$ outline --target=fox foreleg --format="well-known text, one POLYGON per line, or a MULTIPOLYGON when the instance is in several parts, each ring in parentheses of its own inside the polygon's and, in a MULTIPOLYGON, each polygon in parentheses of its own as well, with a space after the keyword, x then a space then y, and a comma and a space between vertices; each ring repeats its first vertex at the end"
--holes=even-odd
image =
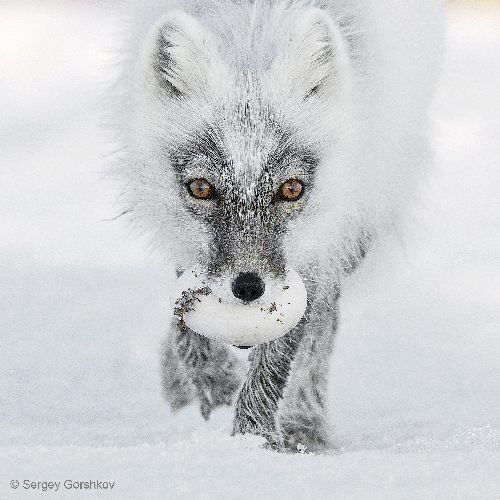
POLYGON ((236 393, 241 385, 246 369, 241 361, 231 352, 227 346, 197 334, 185 326, 181 328, 175 320, 172 325, 163 351, 162 374, 164 393, 167 400, 174 411, 190 404, 193 400, 198 399, 203 417, 207 420, 214 409, 219 406, 232 404, 236 393))
POLYGON ((286 335, 273 341, 256 346, 250 356, 251 365, 244 384, 239 395, 236 406, 233 434, 239 433, 243 434, 248 433, 264 436, 271 448, 282 449, 284 444, 277 416, 278 405, 283 393, 290 369, 291 363, 300 343, 301 329, 296 328, 286 335))
POLYGON ((299 451, 303 449, 310 451, 322 451, 330 447, 330 432, 326 417, 327 382, 329 365, 337 323, 337 307, 338 289, 333 289, 327 298, 312 298, 304 318, 290 333, 274 341, 256 346, 251 355, 251 366, 237 401, 233 433, 249 433, 264 436, 270 447, 282 450, 299 451))
POLYGON ((326 297, 314 298, 309 309, 308 320, 300 345, 292 365, 283 397, 278 410, 279 420, 285 447, 294 451, 323 451, 331 447, 331 432, 327 420, 327 403, 328 375, 335 334, 337 329, 338 317, 337 303, 338 291, 334 290, 326 297))

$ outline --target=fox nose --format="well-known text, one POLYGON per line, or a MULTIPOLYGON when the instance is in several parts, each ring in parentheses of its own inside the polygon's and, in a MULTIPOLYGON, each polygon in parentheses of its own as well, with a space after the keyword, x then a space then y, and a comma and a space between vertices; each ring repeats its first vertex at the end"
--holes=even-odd
POLYGON ((265 285, 261 278, 256 273, 250 272, 245 273, 240 273, 236 279, 232 282, 232 291, 234 296, 242 301, 249 302, 253 301, 261 297, 264 293, 265 289, 265 285))

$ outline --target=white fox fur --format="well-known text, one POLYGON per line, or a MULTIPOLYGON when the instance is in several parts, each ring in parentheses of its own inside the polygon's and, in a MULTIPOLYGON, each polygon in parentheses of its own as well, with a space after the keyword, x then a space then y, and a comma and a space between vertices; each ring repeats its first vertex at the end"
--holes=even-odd
POLYGON ((113 92, 114 125, 125 149, 116 170, 124 182, 124 212, 180 270, 202 265, 213 275, 213 286, 225 300, 232 300, 229 283, 238 273, 258 271, 265 279, 276 280, 281 265, 296 269, 308 284, 309 308, 302 323, 285 338, 254 349, 251 368, 245 382, 229 350, 172 323, 164 358, 165 395, 175 409, 198 397, 206 417, 216 405, 231 403, 240 385, 234 431, 265 435, 271 445, 294 447, 299 441, 315 450, 327 445, 324 408, 327 362, 337 321, 336 303, 343 277, 352 271, 377 235, 393 226, 410 205, 430 161, 427 132, 428 112, 442 55, 442 8, 440 0, 287 0, 145 0, 127 4, 121 76, 113 92), (222 194, 217 201, 189 198, 185 186, 190 179, 205 179, 222 194), (294 203, 273 198, 283 181, 296 178, 303 182, 305 194, 294 203), (218 202, 235 209, 224 223, 214 216, 218 202), (207 160, 212 148, 223 150, 225 168, 207 160), (269 166, 278 154, 283 156, 278 168, 285 172, 281 177, 269 166), (203 151, 186 149, 194 140, 203 151), (260 241, 274 241, 272 251, 260 241), (263 179, 268 179, 267 191, 262 192, 263 179), (238 248, 230 240, 241 238, 238 248))

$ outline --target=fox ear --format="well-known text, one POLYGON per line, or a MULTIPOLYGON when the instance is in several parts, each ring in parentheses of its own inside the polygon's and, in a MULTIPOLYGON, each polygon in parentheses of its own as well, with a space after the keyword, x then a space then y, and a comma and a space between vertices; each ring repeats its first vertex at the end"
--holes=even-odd
POLYGON ((274 75, 285 75, 289 79, 284 85, 289 88, 290 92, 305 100, 315 95, 342 91, 349 80, 350 69, 349 60, 345 43, 339 30, 332 21, 325 11, 317 8, 311 8, 298 19, 274 64, 274 75))
POLYGON ((223 65, 214 45, 206 35, 201 25, 191 16, 181 11, 172 11, 161 18, 151 30, 148 36, 150 42, 146 44, 146 49, 143 60, 146 73, 155 78, 157 86, 164 90, 169 97, 185 97, 202 92, 209 87, 212 79, 222 76, 223 65))

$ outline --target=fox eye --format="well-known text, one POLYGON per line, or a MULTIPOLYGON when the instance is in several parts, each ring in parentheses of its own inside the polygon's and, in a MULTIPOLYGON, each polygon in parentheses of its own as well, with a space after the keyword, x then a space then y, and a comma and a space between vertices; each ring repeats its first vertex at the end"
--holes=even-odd
POLYGON ((204 179, 195 179, 188 182, 187 185, 189 193, 196 198, 201 199, 210 199, 213 195, 213 188, 211 184, 204 179))
POLYGON ((299 180, 295 179, 289 179, 282 184, 279 191, 279 194, 282 200, 287 201, 295 201, 299 199, 303 193, 304 186, 299 180))

